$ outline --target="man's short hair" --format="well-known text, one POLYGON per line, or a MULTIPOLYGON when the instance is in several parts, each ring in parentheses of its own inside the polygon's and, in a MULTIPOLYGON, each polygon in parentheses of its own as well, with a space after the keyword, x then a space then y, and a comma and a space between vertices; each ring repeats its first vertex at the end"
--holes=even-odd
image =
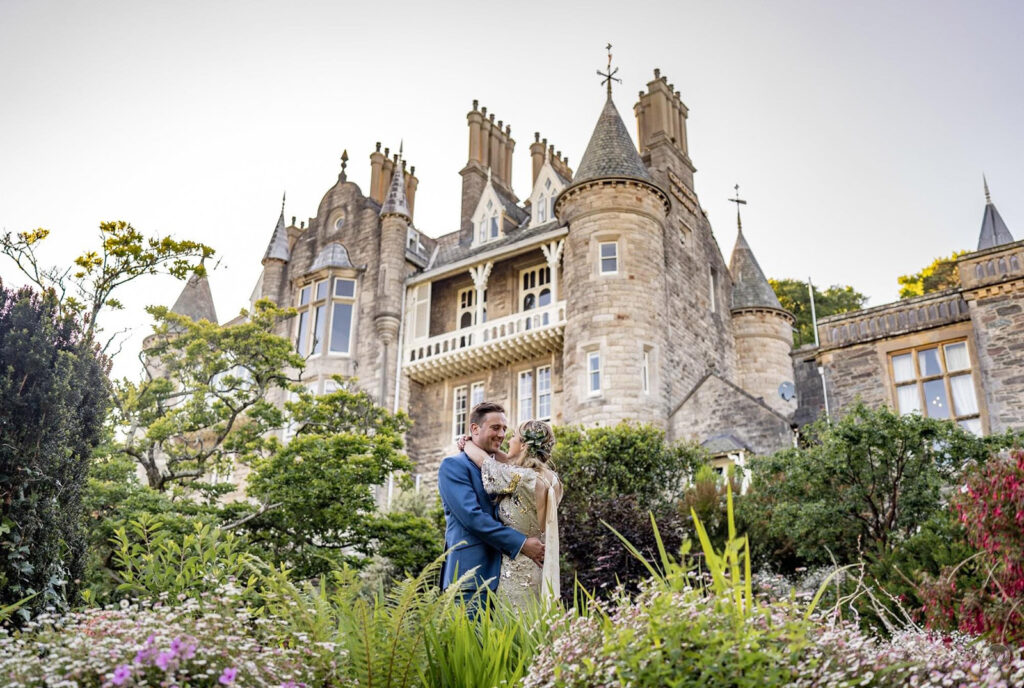
POLYGON ((470 416, 470 424, 480 425, 485 417, 491 413, 498 413, 505 414, 506 412, 503 406, 497 403, 484 401, 473 407, 470 416))

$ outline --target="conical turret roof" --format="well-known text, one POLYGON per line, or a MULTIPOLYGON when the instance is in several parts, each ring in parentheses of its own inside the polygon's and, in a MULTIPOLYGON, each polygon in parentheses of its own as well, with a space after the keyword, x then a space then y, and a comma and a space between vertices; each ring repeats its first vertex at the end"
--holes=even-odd
POLYGON ((983 217, 983 222, 979 236, 978 245, 978 250, 990 248, 1003 244, 1012 243, 1014 239, 991 199, 986 179, 984 184, 986 199, 986 204, 983 217))
POLYGON ((172 307, 171 312, 188 317, 194 321, 205 319, 212 323, 218 322, 210 286, 207 277, 203 275, 193 274, 188 281, 172 307))
POLYGON ((644 164, 612 99, 609 95, 573 180, 573 184, 600 178, 634 178, 653 183, 653 179, 644 164))
POLYGON ((264 264, 269 259, 278 259, 286 262, 290 260, 290 253, 287 232, 285 227, 284 212, 284 205, 282 202, 282 210, 265 253, 263 260, 264 264))
POLYGON ((749 308, 770 308, 783 310, 782 306, 759 265, 740 228, 738 232, 736 243, 731 258, 729 268, 733 279, 732 304, 732 309, 749 308))
POLYGON ((404 178, 404 171, 401 156, 394 165, 394 170, 390 186, 381 208, 380 215, 395 214, 404 216, 407 220, 411 220, 411 216, 406 196, 404 178))

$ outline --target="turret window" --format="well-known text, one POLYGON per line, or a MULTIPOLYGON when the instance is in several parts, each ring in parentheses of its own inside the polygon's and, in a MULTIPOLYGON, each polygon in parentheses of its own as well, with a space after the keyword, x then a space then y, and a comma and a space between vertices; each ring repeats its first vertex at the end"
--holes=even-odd
POLYGON ((603 242, 599 244, 600 258, 600 273, 605 275, 618 274, 618 264, 619 260, 618 251, 618 242, 603 242))
POLYGON ((601 378, 602 374, 600 352, 589 352, 587 356, 587 387, 589 396, 595 396, 601 394, 601 378))

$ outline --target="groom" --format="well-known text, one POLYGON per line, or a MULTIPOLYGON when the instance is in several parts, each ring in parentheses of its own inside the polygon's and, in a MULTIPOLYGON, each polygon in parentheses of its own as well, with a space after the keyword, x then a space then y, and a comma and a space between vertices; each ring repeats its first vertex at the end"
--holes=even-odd
MULTIPOLYGON (((478 589, 486 585, 493 592, 497 589, 502 553, 510 557, 526 556, 542 567, 544 556, 544 544, 535 537, 527 538, 524 534, 504 525, 496 518, 494 505, 484 489, 480 470, 464 452, 442 459, 438 476, 438 486, 444 509, 446 524, 445 547, 449 552, 442 574, 442 589, 446 588, 464 574, 473 570, 473 577, 466 587, 464 594, 472 595, 478 589)), ((470 430, 472 441, 487 452, 492 453, 500 447, 508 430, 504 408, 497 403, 483 402, 473 407, 470 417, 470 430)))

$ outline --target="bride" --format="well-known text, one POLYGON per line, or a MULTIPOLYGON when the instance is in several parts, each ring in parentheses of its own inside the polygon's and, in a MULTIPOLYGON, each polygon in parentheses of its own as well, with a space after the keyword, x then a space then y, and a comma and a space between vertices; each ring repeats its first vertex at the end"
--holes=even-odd
POLYGON ((527 557, 509 558, 503 555, 497 593, 499 598, 519 610, 527 608, 542 598, 559 598, 559 561, 557 507, 563 492, 558 476, 552 469, 550 459, 555 440, 551 427, 543 421, 531 420, 522 423, 513 433, 509 441, 508 454, 498 451, 492 456, 465 437, 460 441, 468 457, 481 468, 483 485, 488 494, 498 499, 497 514, 502 523, 530 537, 536 537, 545 543, 545 556, 543 569, 527 557))

